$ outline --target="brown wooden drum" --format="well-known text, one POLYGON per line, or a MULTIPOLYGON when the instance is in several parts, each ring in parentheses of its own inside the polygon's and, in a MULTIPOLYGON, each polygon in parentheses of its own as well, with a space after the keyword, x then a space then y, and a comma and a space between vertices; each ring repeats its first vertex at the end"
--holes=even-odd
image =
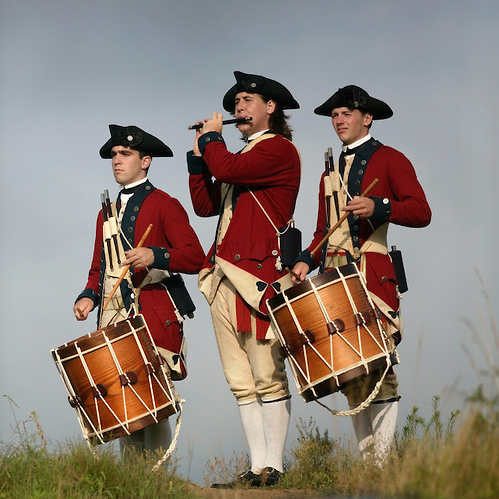
POLYGON ((52 350, 53 359, 69 394, 69 402, 76 412, 85 438, 92 444, 107 442, 119 437, 127 435, 170 416, 178 411, 174 395, 174 389, 162 357, 158 353, 143 317, 139 315, 131 319, 123 321, 96 331, 52 350))
POLYGON ((274 327, 281 342, 283 354, 288 357, 299 392, 307 402, 338 391, 344 383, 374 370, 384 368, 390 360, 386 335, 381 320, 381 314, 370 298, 362 275, 354 264, 349 264, 318 275, 280 293, 267 301, 267 307, 274 327))

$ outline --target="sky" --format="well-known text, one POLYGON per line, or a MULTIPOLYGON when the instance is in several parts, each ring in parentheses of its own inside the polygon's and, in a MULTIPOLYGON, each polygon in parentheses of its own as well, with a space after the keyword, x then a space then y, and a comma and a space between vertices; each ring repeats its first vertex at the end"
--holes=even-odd
MULTIPOLYGON (((488 365, 482 354, 485 349, 497 365, 498 350, 485 344, 499 295, 499 273, 495 255, 498 221, 495 188, 499 183, 499 173, 493 157, 499 89, 499 4, 495 1, 414 1, 254 0, 171 1, 167 0, 87 0, 83 2, 19 0, 0 0, 0 161, 2 166, 1 227, 1 298, 3 317, 0 323, 0 441, 11 441, 15 426, 35 410, 47 438, 54 443, 84 438, 49 351, 95 330, 95 312, 86 322, 78 323, 71 314, 74 300, 86 283, 101 192, 107 188, 114 198, 118 191, 109 162, 99 158, 98 150, 109 138, 108 124, 136 125, 162 139, 174 151, 174 158, 155 158, 148 178, 183 204, 205 250, 212 244, 216 220, 197 218, 190 201, 185 153, 192 148, 194 133, 187 126, 222 110, 222 97, 234 83, 233 70, 261 74, 285 84, 302 107, 288 113, 302 161, 302 181, 294 218, 307 247, 315 227, 318 184, 328 146, 337 159, 341 146, 327 118, 314 115, 313 110, 340 87, 354 83, 390 105, 395 113, 391 119, 373 123, 372 136, 404 153, 412 161, 434 214, 430 226, 421 230, 390 226, 389 243, 402 251, 410 289, 401 300, 405 327, 397 372, 400 384, 399 432, 414 405, 428 418, 433 396, 440 396, 443 415, 464 407, 464 397, 482 381, 476 371, 488 365)), ((176 455, 182 476, 203 485, 207 462, 215 457, 228 459, 247 450, 236 405, 223 376, 207 303, 197 289, 196 275, 185 279, 197 307, 194 319, 185 321, 190 375, 175 386, 185 403, 176 455)), ((298 422, 313 419, 319 428, 348 443, 353 437, 349 419, 334 416, 314 402, 305 403, 298 394, 289 370, 293 398, 287 456, 296 443, 298 422)), ((225 127, 223 136, 234 153, 242 147, 237 129, 225 127)), ((321 399, 333 408, 346 409, 346 401, 340 393, 321 399)))

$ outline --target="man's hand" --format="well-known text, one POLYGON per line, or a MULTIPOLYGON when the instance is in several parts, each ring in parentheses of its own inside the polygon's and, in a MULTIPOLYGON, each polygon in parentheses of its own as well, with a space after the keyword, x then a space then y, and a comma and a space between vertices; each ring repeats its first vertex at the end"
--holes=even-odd
POLYGON ((77 301, 74 305, 73 310, 75 317, 78 321, 82 321, 86 320, 89 314, 94 308, 94 302, 90 298, 84 297, 77 301))
POLYGON ((143 268, 151 266, 154 262, 154 255, 153 251, 149 248, 142 248, 136 248, 125 252, 126 260, 122 262, 122 266, 130 265, 136 268, 143 268))
POLYGON ((223 115, 213 111, 211 119, 205 119, 204 121, 200 121, 196 122, 196 125, 203 125, 202 128, 196 129, 195 142, 194 140, 193 151, 194 155, 200 157, 201 153, 199 148, 198 141, 199 137, 203 134, 213 131, 217 132, 221 134, 223 126, 223 115))
POLYGON ((291 275, 292 280, 293 284, 298 284, 303 281, 306 280, 306 277, 310 269, 308 265, 304 262, 300 261, 293 267, 292 272, 298 276, 298 277, 292 274, 291 275))
POLYGON ((375 205, 374 201, 370 198, 366 197, 355 196, 352 200, 350 200, 346 207, 341 208, 342 211, 348 211, 352 213, 361 217, 368 218, 372 216, 374 212, 375 205))
MULTIPOLYGON (((201 130, 203 128, 197 128, 195 132, 195 138, 193 147, 193 151, 194 155, 200 157, 202 156, 199 148, 198 141, 199 137, 202 135, 201 130)), ((198 125, 203 125, 206 120, 204 121, 199 121, 194 124, 198 125)))
POLYGON ((205 123, 201 129, 201 133, 204 134, 212 131, 217 132, 221 134, 223 127, 223 115, 213 111, 211 119, 205 120, 205 123))

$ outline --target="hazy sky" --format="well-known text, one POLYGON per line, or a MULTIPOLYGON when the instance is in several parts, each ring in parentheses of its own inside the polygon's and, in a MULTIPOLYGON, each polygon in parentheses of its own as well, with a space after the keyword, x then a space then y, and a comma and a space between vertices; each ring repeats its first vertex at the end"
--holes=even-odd
MULTIPOLYGON (((397 368, 402 396, 399 429, 415 404, 428 416, 433 395, 441 395, 446 411, 462 407, 463 395, 480 382, 462 348, 470 348, 478 366, 484 366, 478 346, 462 318, 467 318, 481 331, 488 322, 477 271, 493 304, 499 299, 499 272, 495 257, 498 221, 495 190, 499 177, 493 154, 499 82, 498 1, 354 1, 318 0, 241 1, 95 0, 72 2, 57 0, 0 0, 0 156, 2 167, 1 305, 0 440, 10 440, 14 424, 36 410, 47 437, 54 441, 83 437, 49 350, 95 330, 95 313, 85 323, 77 323, 72 314, 73 301, 86 283, 101 192, 107 188, 113 197, 118 193, 109 162, 101 160, 97 152, 109 136, 108 124, 136 125, 163 139, 174 150, 174 157, 154 159, 150 173, 152 183, 182 201, 206 251, 212 243, 216 219, 199 219, 193 212, 188 191, 185 152, 191 148, 194 134, 187 126, 222 109, 222 96, 234 83, 233 70, 262 74, 286 84, 302 107, 289 113, 295 142, 302 155, 303 177, 295 217, 307 246, 315 227, 318 181, 323 168, 323 153, 330 146, 337 157, 340 145, 327 118, 314 115, 312 110, 343 85, 356 84, 391 105, 395 115, 388 121, 375 122, 371 134, 382 142, 403 151, 413 163, 433 211, 432 224, 426 229, 390 228, 389 241, 403 252, 410 289, 402 301, 406 333, 399 349, 401 363, 397 368), (5 395, 17 403, 15 418, 5 395)), ((183 475, 201 484, 206 461, 213 457, 229 457, 246 449, 236 405, 224 379, 214 339, 209 310, 193 276, 186 279, 198 311, 185 325, 189 349, 189 377, 175 386, 186 403, 177 454, 183 475)), ((350 420, 334 418, 317 404, 302 402, 292 381, 293 405, 288 450, 296 440, 295 420, 311 418, 337 438, 351 439, 350 420)), ((238 132, 230 126, 223 132, 230 151, 241 148, 238 132)), ((339 409, 346 409, 344 397, 336 393, 325 401, 339 409)))

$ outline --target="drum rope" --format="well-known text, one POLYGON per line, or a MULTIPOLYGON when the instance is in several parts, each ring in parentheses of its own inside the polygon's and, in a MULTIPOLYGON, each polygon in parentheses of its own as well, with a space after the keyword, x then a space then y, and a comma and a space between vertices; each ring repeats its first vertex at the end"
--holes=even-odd
POLYGON ((311 279, 310 284, 313 292, 315 296, 325 320, 326 320, 326 323, 330 323, 332 322, 330 318, 326 308, 320 296, 314 282, 311 279))
MULTIPOLYGON (((103 337, 113 360, 117 371, 120 378, 124 374, 111 342, 105 333, 103 333, 103 337)), ((128 412, 126 400, 125 389, 123 383, 121 387, 122 389, 122 395, 123 405, 124 411, 125 421, 128 421, 128 412)), ((118 421, 128 434, 130 434, 129 430, 125 426, 118 418, 118 421)), ((129 321, 126 322, 130 325, 129 321)))
MULTIPOLYGON (((165 379, 165 383, 168 388, 168 393, 154 371, 152 374, 161 389, 166 397, 173 402, 175 398, 172 392, 173 383, 171 382, 171 378, 167 369, 160 363, 160 369, 162 372, 165 379)), ((149 338, 152 347, 157 358, 161 358, 161 356, 155 345, 154 341, 148 327, 146 322, 144 321, 145 328, 149 338)), ((150 384, 150 388, 152 391, 152 381, 150 376, 149 382, 150 384)), ((154 393, 150 393, 153 399, 153 403, 155 403, 154 393)), ((145 363, 150 363, 146 358, 145 363)), ((176 398, 178 399, 178 394, 176 398)), ((145 353, 142 355, 145 356, 145 353)))
MULTIPOLYGON (((132 325, 128 319, 128 323, 131 329, 144 364, 146 366, 151 364, 145 353, 141 342, 138 336, 137 331, 132 325)), ((153 408, 154 414, 151 414, 155 420, 155 422, 158 422, 155 415, 158 411, 156 400, 152 383, 152 377, 148 376, 149 387, 153 408)), ((146 328, 147 333, 149 333, 150 340, 152 345, 154 345, 153 341, 148 329, 146 328)), ((153 374, 159 386, 163 387, 154 373, 153 374)), ((149 411, 151 409, 147 408, 149 411)))
MULTIPOLYGON (((128 435, 131 435, 127 427, 122 423, 119 417, 115 412, 110 405, 106 400, 101 394, 92 376, 89 368, 86 362, 79 346, 76 342, 75 347, 81 360, 82 365, 87 375, 91 387, 95 389, 98 396, 94 398, 95 409, 98 422, 98 427, 97 429, 91 421, 89 421, 94 431, 97 435, 102 444, 106 442, 102 437, 103 430, 100 416, 100 412, 98 404, 98 399, 100 399, 114 417, 121 427, 125 430, 128 435)), ((109 341, 106 335, 103 332, 103 336, 106 342, 109 341)))
MULTIPOLYGON (((127 408, 126 399, 125 386, 128 386, 133 393, 148 412, 150 412, 150 410, 146 403, 130 382, 126 385, 122 385, 122 391, 123 403, 125 415, 125 421, 129 422, 128 421, 128 412, 127 408)), ((111 342, 108 337, 104 334, 105 341, 107 345, 112 357, 120 377, 123 376, 129 381, 127 375, 123 371, 120 364, 111 342)), ((117 419, 122 427, 125 428, 127 433, 130 434, 129 429, 124 427, 127 426, 117 419)), ((155 423, 159 422, 155 414, 150 414, 154 419, 155 423)), ((127 321, 132 331, 135 331, 129 320, 127 321)))
MULTIPOLYGON (((83 409, 79 407, 77 400, 77 394, 74 390, 66 371, 62 365, 62 360, 59 354, 59 350, 53 350, 53 354, 57 356, 56 366, 59 373, 68 393, 72 399, 75 405, 74 407, 80 427, 84 436, 88 430, 86 429, 84 424, 82 415, 83 409)), ((88 415, 86 417, 88 421, 92 424, 88 415)))
MULTIPOLYGON (((100 397, 100 392, 92 376, 89 368, 82 353, 81 349, 77 343, 75 343, 75 348, 80 359, 82 365, 92 388, 94 388, 100 397)), ((101 441, 103 441, 101 435, 102 430, 102 426, 100 417, 100 413, 97 400, 97 397, 94 397, 94 401, 96 414, 98 421, 98 429, 94 425, 90 420, 90 424, 94 431, 98 436, 101 441)), ((103 399, 102 400, 107 406, 107 402, 103 399)), ((109 408, 111 412, 113 412, 110 407, 109 408)))
MULTIPOLYGON (((386 352, 386 368, 381 378, 375 385, 371 393, 363 402, 353 409, 345 411, 339 411, 333 410, 320 402, 316 399, 317 403, 330 411, 332 414, 340 416, 349 416, 357 414, 369 406, 379 392, 382 383, 387 373, 391 366, 390 358, 388 352, 386 352)), ((346 282, 346 279, 338 267, 337 271, 343 284, 344 289, 355 315, 359 313, 349 288, 346 282)), ((359 344, 360 352, 355 348, 339 333, 344 340, 362 359, 368 373, 367 362, 364 358, 363 360, 362 347, 362 343, 360 340, 360 326, 357 326, 359 337, 359 344)), ((374 337, 369 329, 364 323, 364 327, 375 341, 381 347, 374 337)), ((365 284, 360 273, 358 271, 359 278, 363 284, 365 284)), ((372 307, 373 305, 369 298, 371 298, 366 294, 367 298, 372 307)))
MULTIPOLYGON (((354 314, 356 316, 360 315, 363 319, 363 323, 362 325, 374 341, 377 343, 381 350, 383 350, 372 333, 367 326, 364 316, 358 309, 345 277, 339 268, 336 269, 341 280, 346 294, 354 314)), ((355 348, 339 331, 338 334, 345 342, 360 358, 361 363, 367 369, 368 360, 364 358, 362 347, 363 343, 361 340, 360 325, 357 325, 357 336, 359 347, 359 349, 355 348)), ((361 273, 357 271, 357 276, 359 277, 359 281, 363 284, 361 273)), ((374 310, 373 304, 369 300, 367 293, 366 292, 366 297, 372 308, 374 310)))
MULTIPOLYGON (((275 328, 278 337, 281 344, 288 353, 287 357, 291 368, 297 389, 300 390, 300 384, 298 381, 298 371, 305 379, 305 376, 297 361, 294 358, 289 351, 286 345, 286 341, 280 329, 272 310, 269 310, 269 313, 275 328)), ((285 300, 287 300, 287 295, 283 294, 285 300)))
MULTIPOLYGON (((335 380, 335 381, 338 386, 338 376, 335 372, 333 361, 332 334, 329 334, 330 351, 330 355, 331 363, 328 362, 324 357, 316 348, 312 347, 318 356, 331 371, 332 376, 335 380)), ((332 323, 326 308, 323 301, 319 294, 318 290, 313 280, 310 280, 310 284, 323 315, 326 322, 328 324, 332 323)), ((311 389, 314 395, 317 397, 314 386, 311 389)))
MULTIPOLYGON (((388 349, 389 351, 388 338, 386 332, 386 330, 383 325, 382 321, 379 317, 377 313, 375 313, 375 318, 383 344, 382 346, 378 341, 377 338, 373 336, 369 329, 367 330, 371 335, 372 339, 374 340, 381 350, 386 351, 389 356, 388 349)), ((370 294, 367 290, 367 283, 365 278, 362 272, 359 272, 359 276, 363 284, 364 289, 366 290, 366 298, 374 311, 377 308, 370 294)))
POLYGON ((375 385, 371 393, 363 402, 353 409, 345 411, 340 411, 334 410, 330 408, 315 398, 315 401, 334 415, 339 416, 351 416, 355 415, 359 413, 363 410, 368 407, 378 394, 381 387, 383 381, 391 366, 391 363, 388 354, 387 359, 387 365, 385 370, 379 381, 375 385))
MULTIPOLYGON (((358 313, 354 300, 344 276, 339 269, 336 269, 342 283, 345 292, 352 308, 354 315, 358 313)), ((337 384, 338 386, 338 375, 335 375, 333 356, 333 335, 329 334, 329 339, 330 347, 331 365, 317 352, 326 364, 331 370, 337 384)), ((321 299, 316 290, 315 284, 311 281, 310 283, 323 312, 324 317, 328 323, 332 323, 321 299)), ((334 334, 336 334, 362 359, 362 353, 357 350, 354 346, 338 329, 334 334)), ((360 333, 359 326, 357 326, 358 336, 360 333)), ((362 365, 366 365, 366 361, 362 361, 362 365)), ((360 338, 359 340, 359 345, 361 345, 360 338)))
MULTIPOLYGON (((306 338, 308 346, 320 357, 329 368, 331 368, 327 362, 321 354, 310 342, 306 336, 297 317, 290 301, 287 295, 283 294, 286 304, 295 324, 300 335, 306 338)), ((299 371, 307 382, 310 384, 311 382, 309 367, 308 357, 306 348, 307 344, 303 344, 302 346, 307 372, 305 373, 296 360, 291 356, 299 371)))
POLYGON ((166 451, 162 458, 155 464, 151 471, 156 472, 171 455, 175 448, 178 442, 180 431, 181 424, 182 420, 182 412, 183 410, 182 403, 186 401, 183 400, 177 400, 178 408, 178 413, 176 422, 175 429, 174 437, 169 447, 166 451))

